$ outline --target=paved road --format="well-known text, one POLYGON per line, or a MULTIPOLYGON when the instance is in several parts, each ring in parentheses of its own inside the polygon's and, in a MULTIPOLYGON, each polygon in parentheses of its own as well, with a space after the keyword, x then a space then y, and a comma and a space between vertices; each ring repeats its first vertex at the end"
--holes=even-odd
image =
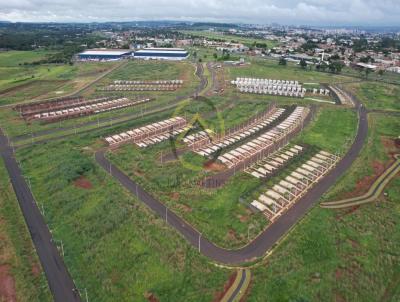
POLYGON ((98 151, 95 155, 96 161, 109 173, 120 182, 123 186, 155 212, 164 219, 167 219, 168 224, 177 230, 194 247, 200 250, 201 253, 215 261, 227 264, 238 264, 255 259, 264 255, 270 249, 309 211, 311 207, 315 205, 321 197, 346 171, 357 157, 362 147, 367 136, 368 128, 367 112, 364 107, 357 102, 356 104, 359 118, 357 134, 353 143, 346 155, 342 158, 334 169, 329 173, 314 187, 295 204, 283 215, 273 223, 248 245, 236 250, 229 250, 219 247, 202 236, 200 232, 174 213, 166 208, 166 206, 148 193, 140 186, 105 158, 105 150, 98 151))
POLYGON ((220 302, 231 302, 240 301, 240 300, 244 295, 250 283, 251 274, 249 269, 247 268, 245 269, 240 269, 237 273, 237 277, 232 285, 232 286, 226 293, 220 302))
MULTIPOLYGON (((196 75, 200 81, 197 87, 192 91, 183 95, 178 96, 162 108, 156 106, 152 109, 144 113, 132 112, 122 114, 115 117, 97 118, 93 115, 93 120, 74 125, 48 129, 40 130, 36 132, 19 135, 11 138, 12 143, 27 140, 33 140, 35 144, 48 142, 48 141, 53 139, 41 139, 41 137, 63 131, 74 130, 80 133, 85 133, 96 130, 109 127, 112 123, 113 126, 125 123, 136 119, 143 116, 147 116, 156 113, 175 108, 181 101, 191 97, 197 96, 207 87, 208 81, 207 77, 204 74, 204 69, 202 64, 198 63, 196 69, 196 75), (81 128, 97 125, 98 124, 102 124, 101 126, 84 131, 80 131, 81 128), (119 122, 118 120, 126 117, 127 118, 119 122)), ((64 138, 75 135, 74 133, 61 135, 59 138, 64 138)), ((29 145, 33 143, 27 143, 23 145, 29 145)))
POLYGON ((75 288, 74 282, 69 274, 65 265, 55 245, 52 241, 52 236, 39 210, 28 186, 14 157, 13 151, 8 145, 8 141, 0 128, 0 152, 8 172, 14 190, 37 252, 42 266, 46 275, 50 289, 53 295, 55 301, 65 301, 67 302, 80 301, 80 297, 75 288))
POLYGON ((382 193, 384 189, 389 183, 400 171, 400 154, 395 154, 395 162, 386 169, 374 182, 366 193, 360 196, 345 199, 336 201, 326 202, 321 203, 320 206, 323 208, 337 209, 356 206, 376 201, 382 193))

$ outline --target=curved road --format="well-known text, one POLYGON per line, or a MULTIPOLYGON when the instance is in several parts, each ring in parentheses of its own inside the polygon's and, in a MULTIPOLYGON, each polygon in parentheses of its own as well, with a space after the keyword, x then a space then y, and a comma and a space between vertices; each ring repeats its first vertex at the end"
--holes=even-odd
POLYGON ((357 133, 353 143, 346 155, 342 158, 334 169, 329 173, 314 187, 296 203, 282 216, 269 226, 257 237, 249 244, 237 250, 228 250, 218 246, 202 236, 201 233, 180 217, 170 210, 161 202, 149 194, 144 189, 105 158, 105 150, 98 151, 95 155, 96 161, 109 173, 120 182, 123 186, 155 212, 162 218, 167 220, 167 223, 178 231, 191 245, 197 249, 204 255, 218 262, 228 264, 238 264, 255 259, 264 255, 270 249, 308 212, 310 208, 316 204, 321 197, 343 174, 350 166, 357 157, 362 148, 368 132, 367 110, 357 102, 356 106, 359 119, 357 133))

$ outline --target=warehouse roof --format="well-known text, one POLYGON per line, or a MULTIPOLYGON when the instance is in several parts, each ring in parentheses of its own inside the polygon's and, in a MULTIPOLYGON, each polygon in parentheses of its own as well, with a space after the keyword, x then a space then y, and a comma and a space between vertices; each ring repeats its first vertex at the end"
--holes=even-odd
POLYGON ((87 56, 94 55, 92 56, 100 55, 107 56, 107 55, 111 56, 120 55, 118 56, 123 55, 131 53, 133 51, 127 50, 112 49, 109 49, 105 50, 87 50, 81 53, 78 54, 81 55, 89 55, 87 56))

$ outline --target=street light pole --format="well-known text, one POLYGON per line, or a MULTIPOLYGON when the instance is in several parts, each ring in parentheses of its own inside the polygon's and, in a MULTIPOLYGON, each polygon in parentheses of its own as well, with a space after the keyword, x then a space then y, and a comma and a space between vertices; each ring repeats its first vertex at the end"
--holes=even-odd
POLYGON ((199 253, 201 252, 201 233, 199 233, 199 239, 198 243, 199 253))

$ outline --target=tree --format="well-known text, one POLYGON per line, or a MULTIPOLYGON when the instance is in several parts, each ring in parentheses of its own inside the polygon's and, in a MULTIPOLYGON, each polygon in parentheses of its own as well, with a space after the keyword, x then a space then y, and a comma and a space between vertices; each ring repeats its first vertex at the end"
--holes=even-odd
POLYGON ((282 56, 279 60, 279 65, 286 66, 287 64, 287 62, 285 58, 283 57, 282 56))
POLYGON ((218 54, 216 53, 213 54, 214 59, 217 59, 218 58, 218 54))
POLYGON ((197 52, 195 50, 193 53, 193 57, 196 58, 197 58, 197 52))
POLYGON ((343 67, 343 63, 340 61, 335 61, 331 62, 329 66, 329 70, 333 73, 339 73, 341 72, 343 67))
POLYGON ((307 66, 307 63, 305 59, 301 59, 300 61, 300 65, 304 70, 307 66))

